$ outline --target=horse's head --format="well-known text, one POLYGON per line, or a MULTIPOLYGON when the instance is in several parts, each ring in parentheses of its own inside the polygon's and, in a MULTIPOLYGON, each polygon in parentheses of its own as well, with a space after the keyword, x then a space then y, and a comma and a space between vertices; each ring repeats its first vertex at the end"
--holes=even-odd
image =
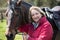
POLYGON ((22 2, 18 5, 17 6, 14 10, 9 9, 9 11, 7 17, 7 28, 8 26, 10 33, 12 30, 13 28, 14 30, 18 27, 20 27, 18 26, 29 22, 28 19, 29 8, 33 5, 31 5, 23 1, 20 1, 22 2))

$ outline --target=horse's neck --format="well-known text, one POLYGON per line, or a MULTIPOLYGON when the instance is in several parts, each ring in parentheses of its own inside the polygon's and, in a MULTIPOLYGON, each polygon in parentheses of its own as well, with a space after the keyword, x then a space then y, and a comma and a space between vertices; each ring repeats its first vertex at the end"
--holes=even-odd
POLYGON ((29 8, 33 5, 27 3, 23 1, 21 4, 22 5, 27 8, 29 8))

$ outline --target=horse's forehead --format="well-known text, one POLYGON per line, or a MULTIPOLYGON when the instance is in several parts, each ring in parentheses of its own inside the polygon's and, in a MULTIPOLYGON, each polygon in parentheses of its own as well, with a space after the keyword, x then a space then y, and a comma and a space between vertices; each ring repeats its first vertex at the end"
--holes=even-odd
POLYGON ((11 9, 8 13, 8 19, 9 21, 12 17, 12 11, 11 9))
POLYGON ((51 9, 54 11, 59 11, 60 10, 60 6, 56 6, 51 9))

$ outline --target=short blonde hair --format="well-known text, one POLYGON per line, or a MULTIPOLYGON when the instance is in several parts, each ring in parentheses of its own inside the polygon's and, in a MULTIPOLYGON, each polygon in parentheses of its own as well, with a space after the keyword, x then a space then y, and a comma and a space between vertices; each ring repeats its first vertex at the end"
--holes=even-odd
POLYGON ((45 13, 41 8, 36 6, 32 6, 29 10, 29 12, 30 14, 32 10, 36 10, 44 15, 45 15, 45 13))
POLYGON ((29 19, 32 24, 33 19, 32 21, 31 12, 32 10, 36 10, 42 14, 43 17, 45 14, 45 13, 41 8, 36 6, 32 6, 29 10, 29 19))

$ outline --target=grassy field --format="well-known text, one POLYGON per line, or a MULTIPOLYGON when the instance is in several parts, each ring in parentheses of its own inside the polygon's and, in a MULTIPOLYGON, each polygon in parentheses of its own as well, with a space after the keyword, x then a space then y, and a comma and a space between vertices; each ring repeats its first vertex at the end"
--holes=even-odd
MULTIPOLYGON (((6 24, 6 20, 3 20, 3 22, 0 21, 0 40, 7 40, 5 36, 6 24)), ((22 35, 17 34, 15 38, 15 40, 22 40, 22 35)))

